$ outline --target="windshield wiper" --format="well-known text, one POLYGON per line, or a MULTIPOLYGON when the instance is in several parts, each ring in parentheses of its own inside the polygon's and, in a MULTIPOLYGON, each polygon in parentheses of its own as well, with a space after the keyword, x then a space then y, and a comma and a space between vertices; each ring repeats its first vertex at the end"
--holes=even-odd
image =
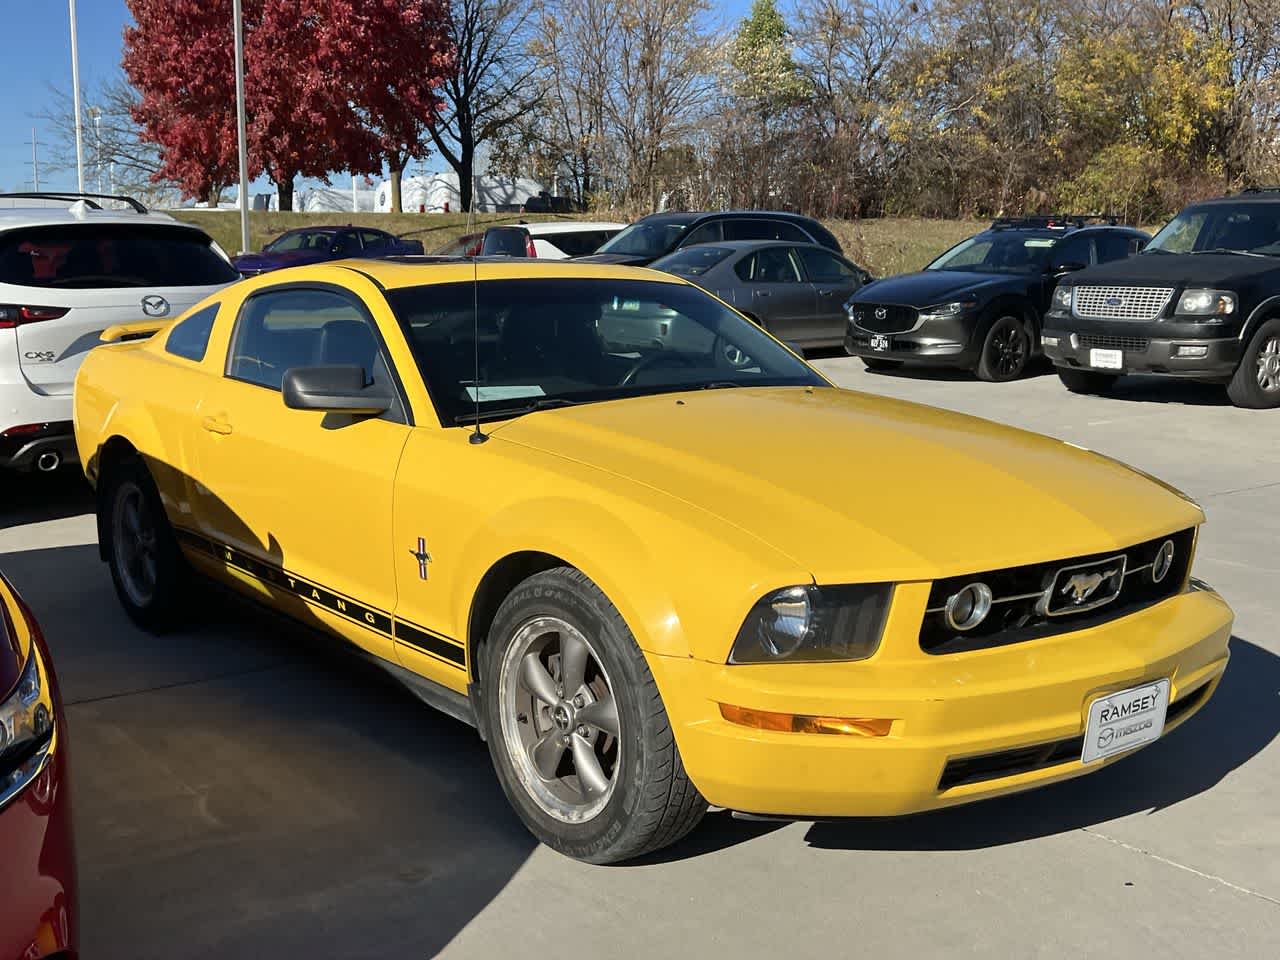
POLYGON ((696 388, 702 390, 742 387, 746 385, 739 382, 733 381, 710 381, 700 385, 696 388))
MULTIPOLYGON (((518 407, 507 408, 485 411, 479 414, 479 420, 484 421, 517 416, 543 409, 550 409, 582 404, 589 401, 576 400, 560 397, 543 397, 518 407)), ((475 412, 455 415, 455 423, 473 423, 478 420, 475 412)))
POLYGON ((1192 255, 1207 254, 1227 254, 1240 255, 1254 257, 1264 257, 1268 255, 1259 253, 1253 251, 1220 247, 1208 249, 1191 251, 1192 255))

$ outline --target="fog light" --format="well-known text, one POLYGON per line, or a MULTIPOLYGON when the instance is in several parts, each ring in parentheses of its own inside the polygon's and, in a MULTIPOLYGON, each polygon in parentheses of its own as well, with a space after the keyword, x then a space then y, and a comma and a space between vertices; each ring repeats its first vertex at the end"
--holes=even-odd
POLYGON ((1178 345, 1175 349, 1175 356, 1183 358, 1203 358, 1207 356, 1208 348, 1206 345, 1178 345))
POLYGON ((944 609, 944 617, 947 624, 953 630, 964 632, 974 629, 985 620, 992 606, 992 592, 985 583, 976 582, 965 586, 947 599, 944 609))
POLYGON ((722 717, 729 722, 758 729, 781 732, 850 735, 873 737, 887 737, 893 723, 892 719, 868 718, 848 718, 800 715, 759 710, 728 704, 719 704, 722 717))
POLYGON ((1042 335, 1042 346, 1058 347, 1060 342, 1060 338, 1042 335))
POLYGON ((1153 583, 1158 584, 1164 580, 1172 567, 1175 555, 1175 546, 1172 540, 1166 540, 1161 545, 1151 566, 1151 578, 1153 583))

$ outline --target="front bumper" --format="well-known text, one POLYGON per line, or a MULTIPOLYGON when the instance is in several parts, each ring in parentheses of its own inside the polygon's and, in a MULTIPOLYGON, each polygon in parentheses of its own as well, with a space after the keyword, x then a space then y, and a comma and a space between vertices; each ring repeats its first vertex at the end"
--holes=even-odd
POLYGON ((1046 748, 1082 736, 1090 702, 1097 697, 1162 677, 1171 680, 1169 730, 1197 712, 1212 694, 1226 666, 1233 616, 1227 604, 1212 590, 1191 590, 1131 615, 1096 627, 1036 641, 933 657, 919 649, 918 629, 928 594, 927 585, 900 585, 879 652, 859 663, 728 666, 689 659, 650 657, 688 774, 711 804, 750 813, 801 818, 903 815, 1031 788, 1088 773, 1121 759, 1115 756, 1088 766, 1046 748), (842 717, 892 718, 887 737, 773 732, 733 724, 720 717, 719 703, 775 712, 842 717), (982 765, 990 755, 1044 745, 1042 763, 1020 771, 982 765), (963 782, 942 781, 951 761, 974 760, 981 777, 963 782), (1192 705, 1174 710, 1188 696, 1192 705))
POLYGON ((1224 381, 1230 379, 1240 362, 1244 347, 1235 330, 1178 320, 1144 322, 1088 320, 1057 313, 1046 317, 1041 342, 1042 351, 1056 366, 1120 374, 1129 373, 1224 381), (1122 351, 1122 370, 1102 369, 1091 364, 1092 349, 1118 349, 1122 351))
POLYGON ((887 334, 877 334, 847 322, 843 346, 850 355, 874 359, 905 361, 943 366, 971 366, 977 363, 979 347, 972 342, 974 318, 971 314, 963 314, 958 317, 927 321, 910 331, 887 334), (878 343, 883 349, 876 348, 872 343, 878 343))

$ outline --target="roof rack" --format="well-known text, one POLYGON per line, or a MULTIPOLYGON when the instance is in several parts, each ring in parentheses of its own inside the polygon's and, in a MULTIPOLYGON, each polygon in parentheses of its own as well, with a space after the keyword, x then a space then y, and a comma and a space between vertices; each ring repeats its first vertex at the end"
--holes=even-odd
POLYGON ((1069 214, 1046 214, 994 218, 990 229, 1023 228, 1046 228, 1069 227, 1081 228, 1095 222, 1116 227, 1120 222, 1120 218, 1113 214, 1089 214, 1085 215, 1069 214))
POLYGON ((1280 186, 1274 185, 1253 185, 1245 187, 1241 190, 1241 194, 1275 193, 1280 192, 1280 186))
POLYGON ((115 201, 127 204, 138 214, 149 214, 148 208, 135 198, 129 196, 79 192, 73 191, 59 191, 57 192, 20 192, 0 193, 0 199, 34 199, 64 201, 69 203, 84 202, 91 210, 102 210, 102 205, 96 201, 115 201))

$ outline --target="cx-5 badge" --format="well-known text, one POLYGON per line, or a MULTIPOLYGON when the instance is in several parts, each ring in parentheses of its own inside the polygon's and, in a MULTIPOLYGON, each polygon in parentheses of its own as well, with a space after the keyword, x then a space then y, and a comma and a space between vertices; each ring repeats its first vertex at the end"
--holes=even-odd
POLYGON ((411 555, 417 560, 418 564, 420 578, 424 580, 428 579, 428 565, 432 560, 431 556, 427 551, 425 538, 419 537, 417 540, 417 549, 410 551, 411 555))

